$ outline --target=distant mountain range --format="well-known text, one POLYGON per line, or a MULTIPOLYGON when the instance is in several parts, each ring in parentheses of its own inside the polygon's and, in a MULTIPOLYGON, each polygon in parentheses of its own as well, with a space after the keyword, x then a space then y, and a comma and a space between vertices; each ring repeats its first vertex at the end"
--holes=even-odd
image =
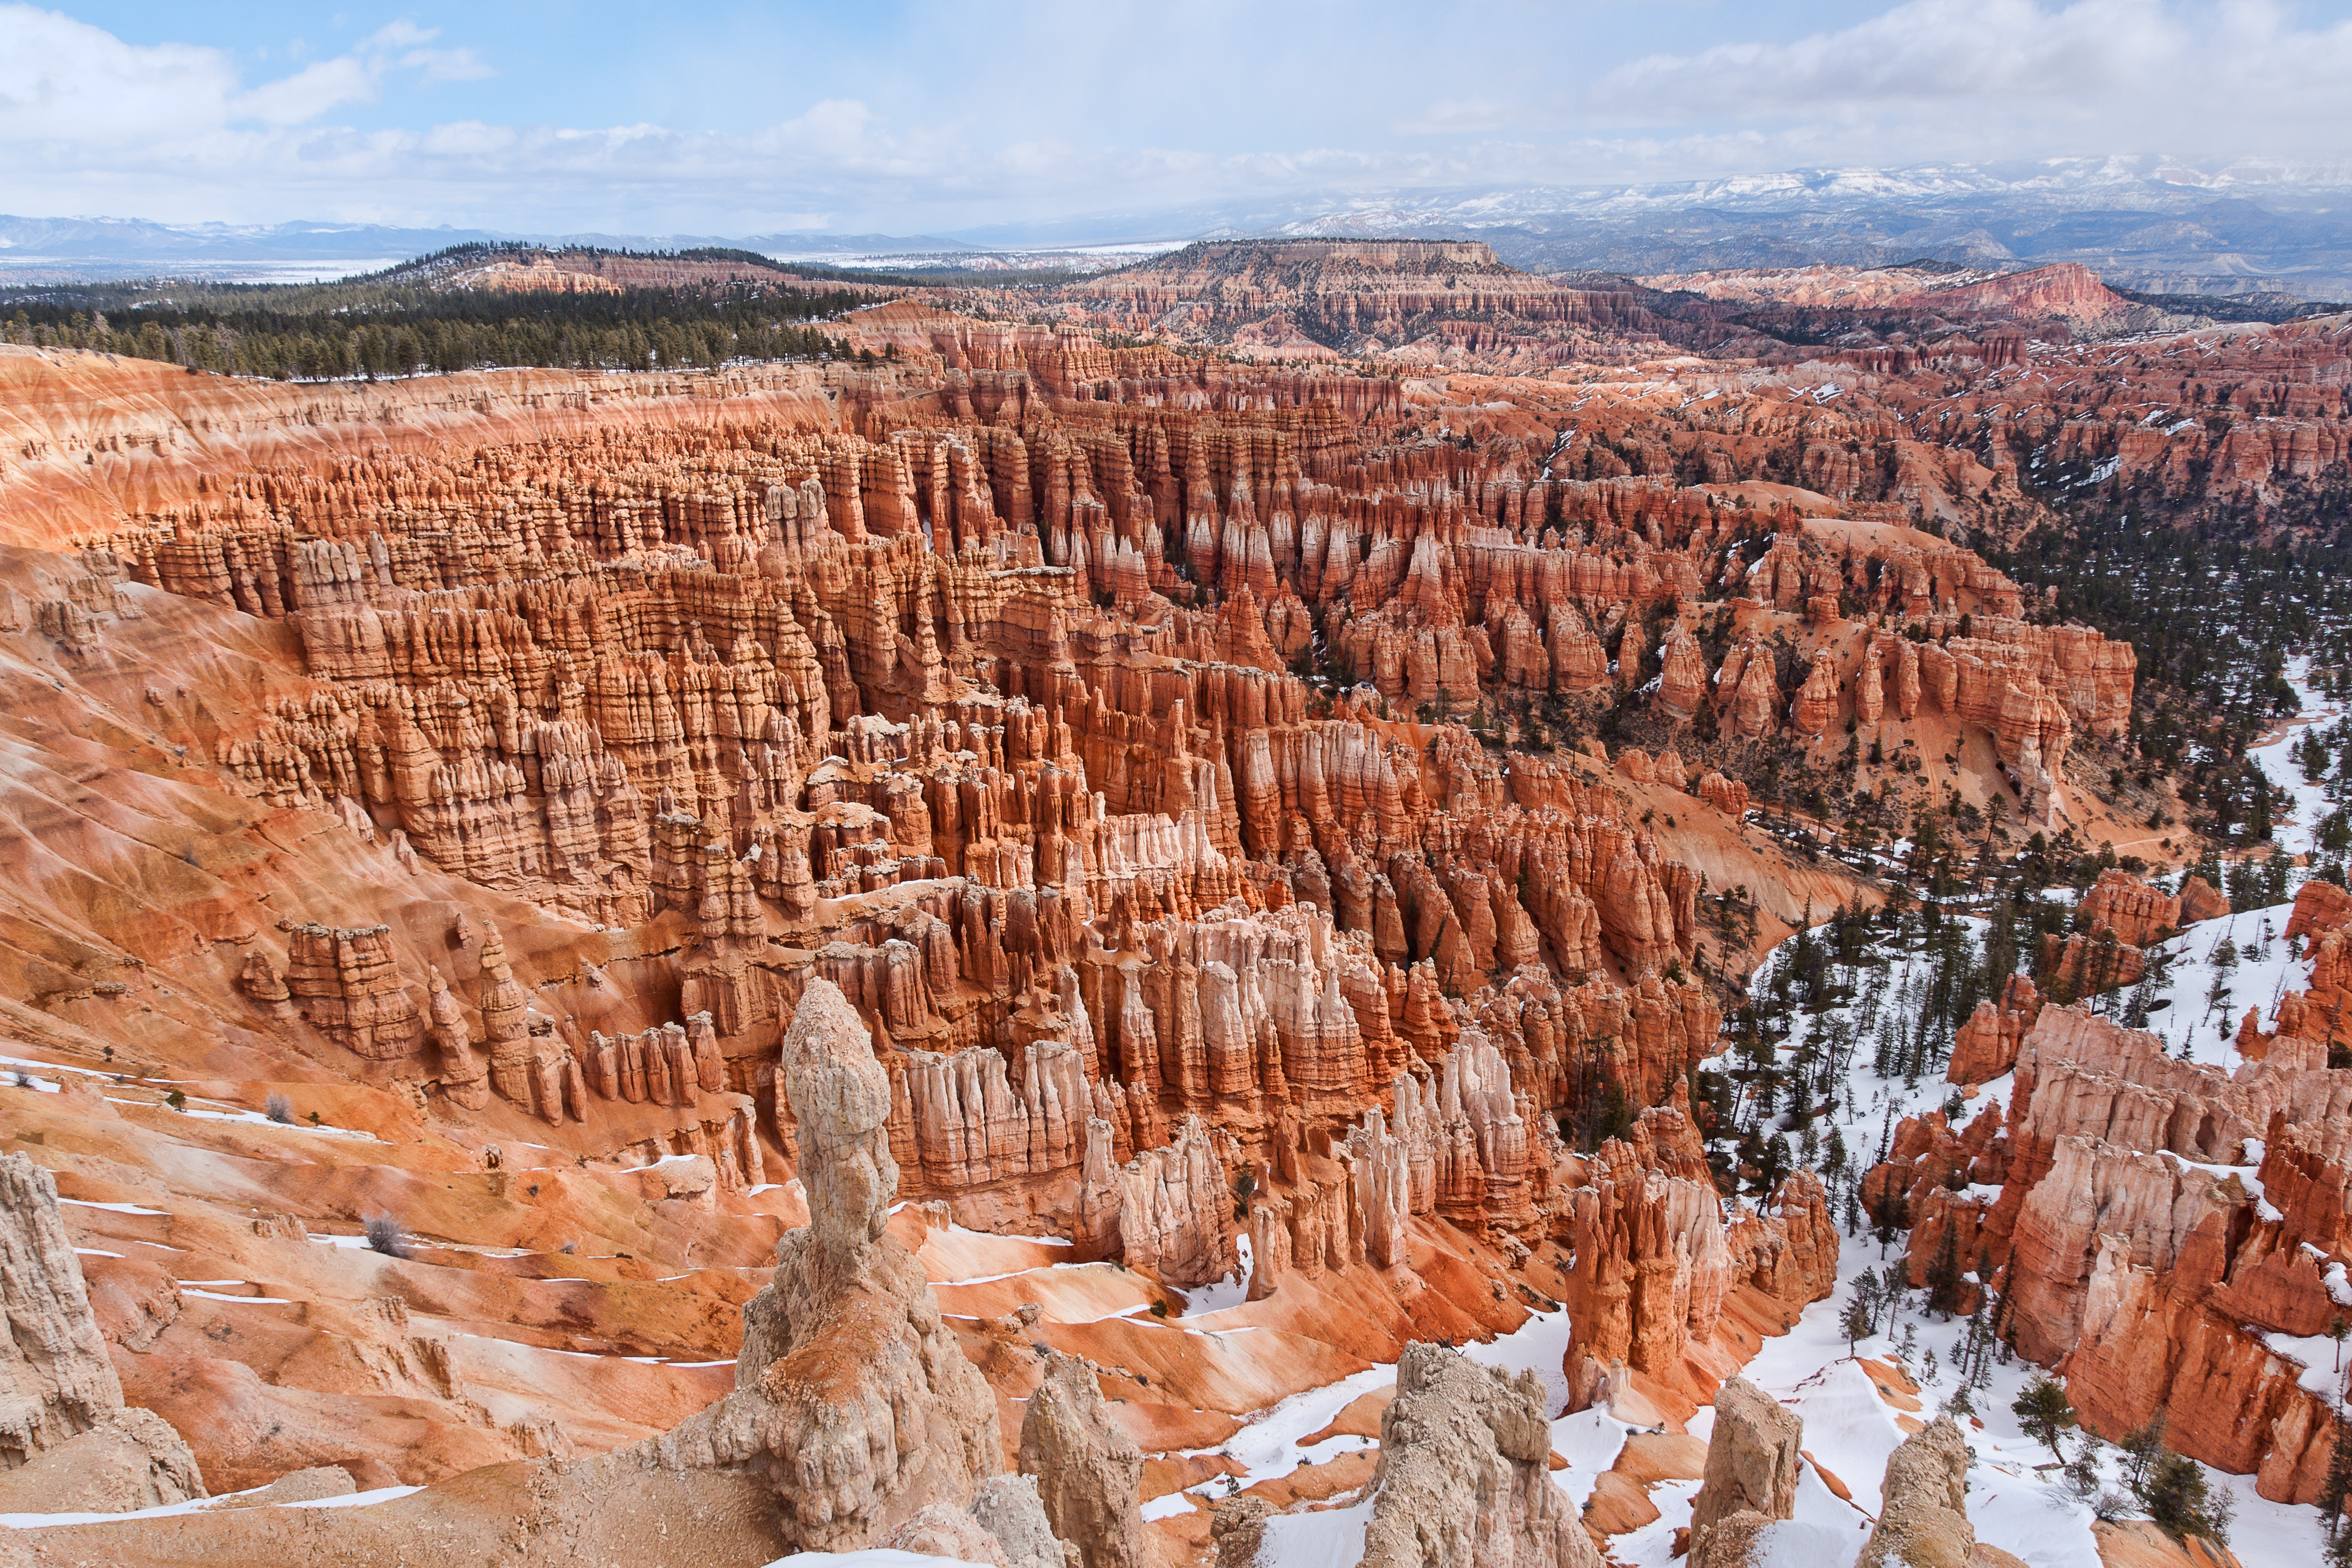
POLYGON ((515 240, 631 250, 672 250, 706 246, 736 247, 794 258, 865 257, 971 251, 970 243, 938 237, 867 235, 780 235, 751 237, 514 234, 449 226, 427 228, 298 221, 272 226, 170 225, 138 219, 0 217, 0 283, 72 277, 114 279, 163 274, 267 280, 284 276, 340 276, 344 271, 371 270, 459 245, 515 240))
POLYGON ((138 220, 0 218, 0 279, 194 273, 226 278, 374 267, 467 242, 517 239, 642 250, 724 244, 793 259, 988 257, 1039 264, 1060 251, 1265 234, 1483 238, 1509 264, 1533 270, 1644 275, 1821 264, 1880 266, 1925 258, 1991 269, 2079 261, 2121 287, 2162 293, 2292 292, 2307 299, 2352 300, 2352 169, 2245 164, 2209 173, 2153 160, 2113 160, 1817 171, 1667 184, 1512 187, 1313 195, 1255 204, 1211 204, 967 229, 944 237, 798 233, 739 236, 533 235, 307 222, 272 226, 166 225, 138 220))
POLYGON ((2187 170, 2089 160, 2016 166, 1822 171, 1665 185, 1456 191, 1326 199, 1295 214, 1247 216, 1224 232, 1486 238, 1504 259, 1523 268, 1649 274, 1827 264, 1880 266, 1923 258, 1992 268, 2079 261, 2119 286, 2163 293, 2290 291, 2307 298, 2352 299, 2352 169, 2241 170, 2212 177, 2187 170))

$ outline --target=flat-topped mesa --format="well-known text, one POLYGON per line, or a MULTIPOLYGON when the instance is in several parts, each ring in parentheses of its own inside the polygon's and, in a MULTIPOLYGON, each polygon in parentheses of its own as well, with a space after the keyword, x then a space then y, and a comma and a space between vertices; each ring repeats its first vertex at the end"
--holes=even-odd
POLYGON ((1428 272, 1433 270, 1511 272, 1486 243, 1475 241, 1304 237, 1306 237, 1201 241, 1143 266, 1223 271, 1248 265, 1303 266, 1312 264, 1357 268, 1368 271, 1428 272))
POLYGON ((643 1462, 673 1467, 749 1466, 772 1488, 786 1539, 807 1550, 849 1550, 875 1543, 931 1503, 969 1510, 983 1479, 1004 1468, 994 1397, 940 1317, 935 1298, 914 1258, 886 1229, 898 1179, 887 1132, 892 1093, 866 1026, 837 987, 821 978, 809 982, 782 1040, 781 1075, 796 1120, 800 1174, 812 1220, 778 1242, 776 1277, 744 1307, 745 1331, 732 1394, 635 1453, 643 1462))
POLYGON ((121 1383, 91 1307, 80 1267, 60 1214, 54 1177, 23 1153, 0 1154, 0 1313, 8 1332, 0 1339, 0 1512, 119 1512, 207 1496, 195 1459, 172 1425, 150 1410, 125 1406, 121 1383))

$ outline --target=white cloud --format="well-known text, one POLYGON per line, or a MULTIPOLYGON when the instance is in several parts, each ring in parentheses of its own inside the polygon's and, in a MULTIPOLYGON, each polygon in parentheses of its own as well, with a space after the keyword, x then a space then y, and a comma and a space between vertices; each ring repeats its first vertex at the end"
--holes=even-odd
POLYGON ((1955 156, 1974 144, 1996 152, 2155 152, 2168 146, 2208 156, 2242 153, 2255 139, 2284 153, 2347 138, 2343 85, 2352 69, 2352 22, 2313 28, 2269 0, 2185 5, 2152 0, 2080 0, 2057 6, 2031 0, 1912 0, 1853 26, 1784 43, 1725 43, 1690 54, 1653 54, 1604 73, 1579 107, 1588 123, 1677 125, 1694 120, 1891 127, 1914 139, 1939 138, 1955 156))
POLYGON ((437 33, 400 21, 377 31, 352 51, 247 88, 231 58, 219 49, 189 44, 131 45, 98 27, 60 14, 24 5, 0 5, 0 58, 10 63, 0 78, 0 150, 36 144, 53 149, 155 149, 182 137, 204 138, 236 126, 300 126, 349 105, 374 101, 389 74, 406 70, 427 81, 466 80, 489 74, 470 50, 427 48, 437 33))
POLYGON ((1509 118, 1507 105, 1482 97, 1465 100, 1447 100, 1431 103, 1417 112, 1391 121, 1391 129, 1400 134, 1416 136, 1493 132, 1503 128, 1509 118))
MULTIPOLYGON (((1399 0, 1394 13, 1333 32, 1331 16, 1236 8, 1222 21, 1166 33, 1159 12, 1106 7, 1101 24, 1075 31, 1044 11, 923 11, 907 26, 903 75, 868 60, 791 72, 817 100, 761 128, 700 132, 654 122, 638 105, 597 124, 583 92, 578 123, 502 123, 489 97, 406 99, 423 86, 478 81, 490 68, 478 53, 405 20, 382 26, 340 54, 249 82, 225 51, 192 44, 133 45, 55 11, 0 3, 0 163, 10 174, 0 201, 18 211, 264 221, 300 216, 541 228, 752 233, 826 215, 840 226, 909 231, 1066 214, 1443 186, 1633 182, 1777 170, 2074 154, 2168 154, 2209 168, 2247 155, 2352 162, 2344 82, 2352 79, 2352 24, 2323 25, 2262 0, 1907 0, 1858 23, 1790 40, 1727 42, 1643 57, 1584 36, 1596 13, 1538 6, 1507 14, 1509 41, 1399 0), (1240 61, 1214 36, 1252 18, 1263 26, 1240 61), (336 123, 367 105, 372 131, 336 123), (434 122, 427 104, 472 112, 434 122), (1574 72, 1527 65, 1571 58, 1574 72)), ((1739 6, 1691 10, 1720 37, 1748 25, 1739 6)))

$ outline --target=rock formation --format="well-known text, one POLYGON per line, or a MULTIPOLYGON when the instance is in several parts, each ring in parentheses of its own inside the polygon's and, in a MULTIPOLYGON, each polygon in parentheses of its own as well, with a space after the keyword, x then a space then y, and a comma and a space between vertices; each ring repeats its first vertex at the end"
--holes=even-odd
POLYGON ((971 1507, 971 1515, 987 1531, 1003 1554, 1008 1568, 1072 1568, 1071 1546, 1055 1534, 1045 1511, 1035 1478, 1024 1475, 999 1475, 982 1480, 971 1507))
MULTIPOLYGON (((2006 1113, 1990 1105, 1961 1132, 1933 1113, 1898 1128, 1890 1158, 1866 1177, 1863 1194, 1875 1212, 1907 1211, 1914 1282, 1946 1247, 2000 1289, 2012 1342, 2029 1360, 2059 1367, 2086 1427, 2113 1439, 2163 1417, 2169 1444, 2189 1457, 2253 1478, 2262 1496, 2285 1500, 2317 1497, 2336 1419, 2261 1336, 2318 1332, 2335 1311, 2324 1278, 2346 1258, 2339 1211, 2351 1143, 2352 1076, 2325 1068, 2325 1048, 2286 1031, 2235 1072, 2171 1058, 2159 1039, 2074 1007, 2045 1005, 2014 984, 2001 1008, 1971 1021, 1972 1048, 1999 1066, 2000 1041, 2016 1035, 2015 1085, 2006 1113)), ((2291 994, 2280 1002, 2282 1018, 2307 1017, 2310 1005, 2291 994)), ((2315 949, 2336 932, 2306 931, 2315 949)))
POLYGON ((1694 1554, 1706 1549, 1706 1536, 1731 1515, 1748 1511, 1768 1520, 1788 1519, 1792 1515, 1801 1459, 1802 1420, 1742 1377, 1727 1379, 1715 1394, 1715 1423, 1708 1439, 1705 1479, 1692 1504, 1691 1539, 1694 1554))
POLYGON ((952 1560, 979 1568, 1067 1568, 1076 1561, 1049 1528, 1034 1481, 1026 1476, 997 1475, 982 1482, 969 1510, 941 1502, 926 1505, 892 1533, 883 1544, 890 1550, 952 1560))
POLYGON ((1566 1496, 1551 1482, 1548 1469, 1550 1443, 1539 1382, 1528 1373, 1513 1379, 1433 1344, 1408 1345, 1398 1363, 1397 1393, 1381 1417, 1380 1459, 1371 1490, 1372 1514, 1365 1531, 1364 1568, 1599 1568, 1600 1559, 1566 1496))
POLYGON ((176 1430, 152 1411, 126 1406, 121 1384, 91 1310, 80 1266, 59 1214, 55 1183, 50 1173, 19 1152, 0 1155, 0 1309, 9 1331, 0 1359, 0 1512, 122 1511, 207 1496, 195 1460, 176 1430))
POLYGON ((1967 1444, 1950 1415, 1940 1415, 1928 1426, 1906 1438, 1889 1457, 1882 1487, 1881 1512, 1854 1568, 1971 1568, 1977 1536, 1967 1514, 1967 1479, 1970 1461, 1967 1444))
POLYGON ((1143 1568, 1149 1560, 1138 1492, 1144 1459, 1131 1438, 1115 1424, 1100 1394, 1093 1366, 1081 1359, 1054 1351, 1046 1358, 1044 1375, 1024 1417, 1018 1452, 1019 1472, 1031 1480, 1055 1536, 1076 1547, 1084 1568, 1143 1568))
POLYGON ((417 1043, 419 1013, 400 983, 387 926, 353 931, 303 923, 289 930, 288 968, 284 983, 302 1017, 358 1055, 373 1060, 398 1059, 414 1052, 417 1043))
POLYGON ((436 1049, 441 1071, 441 1086, 453 1100, 471 1110, 480 1110, 489 1103, 489 1068, 472 1050, 462 1008, 436 967, 428 971, 429 997, 425 1028, 436 1049))
MULTIPOLYGON (((29 1049, 81 1062, 140 1134, 48 1127, 126 1237, 89 1259, 126 1387, 237 1418, 184 1426, 237 1486, 346 1459, 369 1487, 520 1464, 541 1499, 611 1493, 578 1528, 617 1561, 646 1554, 623 1503, 691 1500, 704 1551, 974 1538, 998 1456, 969 1362, 1015 1399, 1038 1368, 993 1301, 945 1320, 876 1218, 890 1190, 919 1204, 951 1277, 972 1230, 1071 1241, 1157 1297, 1246 1275, 1253 1310, 1343 1352, 1495 1331, 1538 1297, 1569 1300, 1577 1397, 1711 1394, 1748 1342, 1830 1289, 1837 1237, 1811 1177, 1726 1205, 1679 1095, 1720 1038, 1722 984, 1776 929, 1856 894, 1835 859, 1798 861, 1743 816, 1832 757, 1877 829, 1959 794, 2086 819, 2132 742, 2133 650, 2067 625, 1956 540, 2037 514, 2011 452, 2047 448, 2176 491, 2187 463, 2253 497, 2338 460, 2337 353, 2313 326, 2234 334, 2210 355, 2269 410, 2231 435, 2135 426, 2060 377, 2030 416, 2000 378, 2072 347, 1955 320, 1887 343, 1871 322, 1815 354, 1654 289, 1531 278, 1471 243, 1321 241, 1204 247, 992 314, 906 298, 835 321, 849 356, 624 375, 524 371, 292 385, 62 350, 0 355, 0 413, 36 408, 0 457, 1 577, 0 629, 40 656, 0 682, 41 734, 0 790, 52 858, 0 876, 30 926, 0 959, 29 1049), (1707 399, 1579 381, 1570 418, 1554 366, 1654 363, 1661 344, 1750 363, 1707 399), (423 1238, 410 1259, 310 1242, 389 1208, 423 1238), (824 1014, 856 1048, 822 1071, 776 1060, 777 1035, 824 1014), (158 1083, 231 1110, 292 1095, 300 1129, 155 1109, 158 1083), (749 1269, 806 1196, 720 1399, 749 1269), (169 1244, 249 1279, 182 1290, 142 1248, 169 1244), (1588 1158, 1561 1142, 1622 1101, 1633 1128, 1588 1158), (1931 401, 1971 433, 1934 438, 1931 401)), ((2344 1110, 2311 1081, 2333 1037, 2319 975, 2309 996, 2245 1036, 2259 1068, 2224 1085, 2088 1037, 2014 991, 1964 1032, 1972 1083, 2019 1073, 2006 1117, 1907 1124, 1874 1189, 1916 1215, 1915 1252, 1952 1237, 1992 1289, 2085 1335, 2075 1377, 2095 1424, 2168 1409, 2202 1452, 2268 1458, 2270 1489, 2303 1488, 2333 1428, 2242 1329, 2306 1326, 2340 1251, 2344 1110), (2246 1163, 2244 1190, 2144 1162, 2246 1163), (2163 1375, 2135 1378, 2118 1346, 2163 1335, 2163 1375)), ((1061 1326, 1151 1424, 1205 1419, 1196 1357, 1170 1368, 1115 1342, 1182 1330, 1110 1318, 1061 1326)), ((2116 883, 2092 912, 2136 947, 2164 911, 2116 883)), ((2009 323, 2025 305, 1979 290, 1964 308, 2009 323)), ((2043 280, 2048 302, 2105 307, 2095 289, 2043 280)), ((641 257, 613 276, 675 282, 641 257)))
POLYGON ((983 1480, 1002 1468, 995 1405, 977 1370, 955 1344, 919 1267, 885 1228, 899 1175, 886 1136, 891 1093, 865 1024, 832 983, 816 979, 802 996, 782 1042, 781 1068, 798 1128, 801 1176, 812 1221, 778 1243, 776 1278, 748 1304, 735 1393, 656 1443, 649 1457, 664 1464, 750 1466, 772 1487, 788 1537, 817 1551, 868 1545, 935 1502, 967 1510, 983 1480))
POLYGON ((1791 1175, 1776 1194, 1771 1217, 1749 1216, 1728 1227, 1696 1135, 1681 1110, 1656 1107, 1643 1116, 1632 1142, 1611 1140, 1592 1157, 1587 1183, 1567 1194, 1564 1233, 1572 1240, 1575 1261, 1566 1292, 1571 1335, 1564 1363, 1573 1408, 1601 1399, 1624 1368, 1702 1397, 1720 1375, 1707 1371, 1706 1351, 1728 1292, 1751 1289, 1774 1310, 1790 1313, 1834 1289, 1838 1241, 1818 1179, 1807 1171, 1791 1175))

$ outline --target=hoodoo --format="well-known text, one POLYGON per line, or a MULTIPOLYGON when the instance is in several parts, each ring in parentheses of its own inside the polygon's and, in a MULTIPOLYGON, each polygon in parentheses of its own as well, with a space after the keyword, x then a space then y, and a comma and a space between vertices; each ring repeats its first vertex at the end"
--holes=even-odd
MULTIPOLYGON (((364 276, 293 286, 215 279, 221 247, 362 245, 340 228, 170 230, 173 279, 65 263, 56 247, 165 243, 141 225, 0 224, 0 1565, 975 1563, 1001 1568, 2180 1566, 2320 1563, 2339 1541, 2352 1442, 2338 1344, 2352 1313, 2352 593, 2340 568, 2352 475, 2352 326, 2272 288, 2205 299, 2181 280, 2219 244, 2249 278, 2317 222, 2269 181, 2117 160, 2012 184, 1972 164, 1665 189, 1317 198, 1328 228, 1231 212, 1120 220, 1166 247, 983 251, 868 237, 819 268, 730 246, 467 240, 364 276)), ((546 169, 536 212, 593 163, 614 208, 693 183, 661 126, 509 139, 482 102, 425 135, 395 124, 416 78, 455 103, 494 67, 459 24, 397 28, 266 89, 215 49, 100 44, 71 16, 0 16, 47 86, 0 121, 28 181, 97 145, 51 100, 198 115, 181 162, 281 148, 395 205, 464 146, 546 169), (202 90, 72 89, 103 60, 179 82, 203 58, 202 90), (371 97, 367 133, 323 128, 336 95, 371 97)), ((871 95, 845 45, 793 58, 824 104, 773 133, 793 157, 740 159, 729 209, 859 213, 957 140, 875 121, 856 175, 785 200, 871 95)), ((977 120, 1071 110, 1118 162, 1119 125, 1080 92, 1118 18, 1030 41, 1023 11, 986 45, 1057 65, 977 120)), ((1285 75, 1405 102, 1354 54, 1285 75)), ((1253 82, 1288 22, 1273 16, 1219 70, 1253 82)), ((1485 105, 1414 109, 1395 136, 1486 123, 1485 105)), ((1528 58, 1608 47, 1528 15, 1528 58)), ((2298 288, 2332 288, 2325 235, 2293 253, 2298 288)), ((1062 157, 1066 126, 1021 143, 1024 181, 1062 157)), ((1728 46, 1705 69, 1791 71, 1728 46)))

